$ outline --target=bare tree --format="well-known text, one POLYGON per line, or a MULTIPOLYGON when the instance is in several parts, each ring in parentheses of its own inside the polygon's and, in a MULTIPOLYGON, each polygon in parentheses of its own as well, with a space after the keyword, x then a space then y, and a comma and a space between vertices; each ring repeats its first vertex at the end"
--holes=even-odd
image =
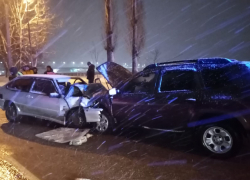
POLYGON ((93 46, 93 47, 91 51, 90 52, 92 58, 96 65, 97 65, 99 58, 99 52, 96 47, 94 43, 93 46))
POLYGON ((7 69, 11 66, 30 64, 37 66, 38 57, 36 55, 37 52, 44 47, 47 42, 50 35, 53 29, 57 28, 61 24, 55 24, 53 21, 55 16, 49 12, 50 10, 47 5, 47 0, 0 0, 0 8, 4 7, 10 10, 7 14, 0 13, 0 19, 9 19, 0 28, 0 55, 4 60, 7 69), (12 53, 13 64, 8 63, 7 55, 12 53), (10 45, 11 53, 8 52, 8 37, 10 37, 10 45), (3 27, 9 27, 9 36, 5 29, 7 29, 3 27))
POLYGON ((116 27, 115 12, 115 0, 104 0, 105 2, 105 34, 106 36, 105 49, 107 52, 107 61, 114 62, 114 52, 116 44, 115 25, 116 27))
POLYGON ((126 0, 127 2, 127 15, 129 22, 129 43, 132 55, 132 73, 134 73, 138 72, 138 59, 140 55, 141 51, 145 44, 145 32, 143 20, 144 20, 144 10, 143 1, 141 0, 126 0))
POLYGON ((151 50, 152 60, 154 64, 157 63, 160 53, 160 51, 158 49, 154 49, 152 52, 151 50))

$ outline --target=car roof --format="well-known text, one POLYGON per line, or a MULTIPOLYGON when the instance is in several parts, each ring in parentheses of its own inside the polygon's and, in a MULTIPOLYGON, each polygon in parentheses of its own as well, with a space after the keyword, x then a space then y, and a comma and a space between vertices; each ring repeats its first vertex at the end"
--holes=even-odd
POLYGON ((212 58, 204 58, 189 60, 172 61, 159 63, 151 64, 144 68, 144 70, 151 69, 153 69, 160 66, 169 66, 185 64, 225 64, 239 62, 236 60, 225 58, 218 57, 214 57, 212 58))
POLYGON ((62 75, 58 75, 44 74, 32 74, 28 75, 24 75, 20 77, 29 77, 40 78, 55 79, 53 80, 64 79, 70 79, 71 77, 70 76, 62 75))

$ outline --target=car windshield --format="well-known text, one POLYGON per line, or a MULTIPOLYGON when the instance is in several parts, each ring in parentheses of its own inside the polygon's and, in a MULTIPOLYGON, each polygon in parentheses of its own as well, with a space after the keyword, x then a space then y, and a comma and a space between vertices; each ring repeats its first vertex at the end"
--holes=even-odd
POLYGON ((83 84, 81 85, 88 84, 85 81, 80 78, 79 78, 75 77, 77 78, 73 78, 67 79, 68 78, 62 79, 57 80, 57 83, 63 95, 66 95, 71 85, 78 84, 83 84))

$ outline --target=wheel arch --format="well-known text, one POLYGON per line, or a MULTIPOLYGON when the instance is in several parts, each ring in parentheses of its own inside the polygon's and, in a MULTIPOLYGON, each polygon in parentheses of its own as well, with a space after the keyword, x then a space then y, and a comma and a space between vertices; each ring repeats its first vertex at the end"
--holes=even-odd
POLYGON ((79 109, 80 106, 75 106, 77 107, 74 107, 68 110, 65 114, 65 120, 67 121, 68 118, 71 112, 75 110, 79 109))
POLYGON ((16 107, 16 105, 13 101, 9 100, 5 100, 4 105, 5 106, 3 107, 5 111, 7 107, 13 103, 15 104, 16 107))
POLYGON ((247 137, 247 133, 245 128, 243 124, 241 123, 245 120, 241 117, 238 117, 223 113, 220 113, 215 112, 211 113, 206 113, 202 114, 196 119, 199 119, 195 122, 189 123, 189 125, 193 126, 193 128, 197 129, 204 126, 212 124, 218 124, 227 125, 238 131, 240 134, 246 137, 247 137))

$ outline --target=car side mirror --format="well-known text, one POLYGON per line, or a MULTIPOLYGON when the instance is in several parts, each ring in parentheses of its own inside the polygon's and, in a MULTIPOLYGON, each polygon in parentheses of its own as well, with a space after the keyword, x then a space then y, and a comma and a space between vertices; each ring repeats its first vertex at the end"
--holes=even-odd
POLYGON ((50 93, 50 97, 53 98, 59 98, 61 96, 57 93, 50 93))
POLYGON ((113 96, 117 94, 117 93, 120 91, 115 88, 113 88, 109 90, 109 95, 113 96))

